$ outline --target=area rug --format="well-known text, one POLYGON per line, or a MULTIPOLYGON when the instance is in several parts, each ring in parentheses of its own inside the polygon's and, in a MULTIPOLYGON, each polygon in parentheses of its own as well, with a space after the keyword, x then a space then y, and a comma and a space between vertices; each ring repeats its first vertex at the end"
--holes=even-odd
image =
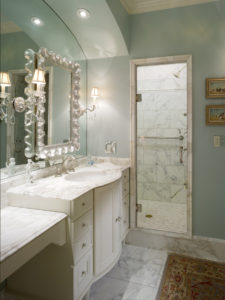
POLYGON ((158 299, 163 300, 225 300, 225 264, 188 257, 175 254, 168 255, 167 263, 158 299))

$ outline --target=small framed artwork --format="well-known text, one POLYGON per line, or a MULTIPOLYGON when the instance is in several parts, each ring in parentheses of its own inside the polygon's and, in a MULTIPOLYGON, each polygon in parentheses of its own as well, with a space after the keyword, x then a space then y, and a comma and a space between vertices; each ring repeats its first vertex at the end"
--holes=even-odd
POLYGON ((225 125, 225 105, 207 105, 206 108, 206 124, 209 125, 225 125))
POLYGON ((206 97, 209 98, 225 98, 225 78, 210 78, 206 79, 206 97))

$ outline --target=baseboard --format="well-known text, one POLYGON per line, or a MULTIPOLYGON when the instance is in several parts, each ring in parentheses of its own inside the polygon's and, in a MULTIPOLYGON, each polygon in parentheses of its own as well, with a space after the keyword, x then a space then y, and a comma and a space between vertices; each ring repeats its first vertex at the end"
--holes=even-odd
POLYGON ((126 240, 127 244, 160 250, 164 250, 168 252, 173 252, 190 256, 221 262, 225 262, 225 240, 219 239, 210 238, 199 236, 194 236, 189 239, 178 237, 169 236, 157 234, 140 229, 131 229, 128 234, 126 240))

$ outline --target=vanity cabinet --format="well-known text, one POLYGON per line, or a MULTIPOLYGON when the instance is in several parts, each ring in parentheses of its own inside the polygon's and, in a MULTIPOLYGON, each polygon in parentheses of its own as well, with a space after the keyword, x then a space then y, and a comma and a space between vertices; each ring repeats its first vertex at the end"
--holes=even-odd
MULTIPOLYGON (((10 289, 25 295, 28 294, 40 299, 57 300, 82 300, 90 288, 92 283, 101 277, 111 269, 117 262, 121 253, 122 247, 122 242, 125 238, 129 227, 129 169, 122 171, 122 176, 117 179, 113 182, 90 190, 79 197, 68 200, 63 200, 59 206, 58 199, 48 199, 50 204, 54 202, 55 206, 55 210, 63 211, 68 215, 67 222, 67 241, 65 245, 60 247, 51 245, 41 252, 25 265, 8 278, 7 284, 10 289)), ((45 202, 41 197, 36 202, 36 196, 32 199, 27 197, 27 201, 37 209, 46 209, 45 202)), ((24 196, 22 204, 25 203, 24 196)))
POLYGON ((128 232, 129 226, 129 206, 130 196, 129 177, 129 169, 127 169, 123 171, 122 178, 122 214, 121 227, 122 240, 124 240, 128 232))
POLYGON ((73 288, 74 300, 79 300, 90 286, 92 282, 93 278, 93 193, 89 192, 72 202, 72 207, 71 211, 73 220, 71 220, 70 227, 70 237, 72 245, 74 266, 73 269, 73 283, 74 281, 73 288))
POLYGON ((94 259, 94 272, 95 276, 100 276, 108 270, 120 253, 121 249, 121 198, 122 200, 121 181, 119 180, 115 182, 95 189, 94 194, 94 259))

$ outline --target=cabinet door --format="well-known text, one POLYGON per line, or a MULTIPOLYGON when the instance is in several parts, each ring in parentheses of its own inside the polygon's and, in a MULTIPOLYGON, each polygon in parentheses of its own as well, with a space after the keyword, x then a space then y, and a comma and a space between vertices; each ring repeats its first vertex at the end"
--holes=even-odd
POLYGON ((122 184, 121 180, 116 182, 115 181, 113 188, 113 213, 112 211, 113 217, 113 251, 115 256, 117 256, 118 253, 121 249, 121 236, 122 226, 121 228, 122 220, 122 184))
POLYGON ((117 182, 95 189, 94 204, 94 260, 95 262, 94 267, 95 271, 95 275, 99 275, 105 271, 114 261, 120 249, 121 245, 120 233, 121 227, 120 210, 121 194, 120 184, 118 180, 117 182))

